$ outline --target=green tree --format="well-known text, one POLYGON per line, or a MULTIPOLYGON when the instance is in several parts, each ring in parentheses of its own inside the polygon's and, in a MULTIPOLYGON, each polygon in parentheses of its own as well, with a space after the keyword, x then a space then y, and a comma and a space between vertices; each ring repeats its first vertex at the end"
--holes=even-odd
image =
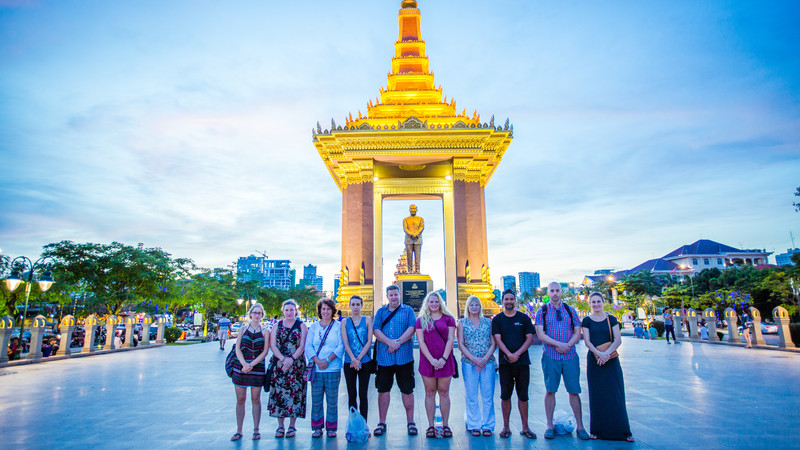
POLYGON ((66 285, 76 286, 82 282, 91 295, 89 301, 103 307, 109 314, 118 314, 123 305, 139 303, 156 295, 161 287, 171 280, 174 264, 169 254, 158 248, 133 247, 117 242, 106 245, 93 243, 78 244, 71 241, 62 242, 45 245, 43 255, 52 257, 56 262, 53 276, 66 285))
MULTIPOLYGON (((793 206, 794 206, 796 211, 800 212, 800 202, 793 202, 793 206)), ((800 197, 800 188, 799 186, 796 190, 796 191, 793 196, 800 197)))

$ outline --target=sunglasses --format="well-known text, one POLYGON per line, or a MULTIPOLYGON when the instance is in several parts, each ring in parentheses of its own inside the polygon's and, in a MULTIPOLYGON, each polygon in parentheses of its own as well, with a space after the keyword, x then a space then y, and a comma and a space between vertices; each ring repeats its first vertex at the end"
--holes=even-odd
POLYGON ((562 313, 560 309, 556 310, 557 317, 557 321, 562 321, 563 319, 562 313))

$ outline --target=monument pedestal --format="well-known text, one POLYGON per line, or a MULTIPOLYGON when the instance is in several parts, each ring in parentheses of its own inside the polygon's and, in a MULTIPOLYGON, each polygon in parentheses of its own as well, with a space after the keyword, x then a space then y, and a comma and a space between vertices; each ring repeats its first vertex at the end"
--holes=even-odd
POLYGON ((401 292, 401 299, 402 303, 410 306, 414 309, 415 313, 419 312, 420 308, 425 297, 429 292, 433 290, 433 283, 430 275, 420 274, 397 274, 397 282, 401 292))

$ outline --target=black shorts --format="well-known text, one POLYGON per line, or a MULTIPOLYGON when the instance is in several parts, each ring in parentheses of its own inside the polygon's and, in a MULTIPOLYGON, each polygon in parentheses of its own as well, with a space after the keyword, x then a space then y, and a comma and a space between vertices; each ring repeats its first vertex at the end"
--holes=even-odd
POLYGON ((501 400, 510 400, 513 392, 516 386, 517 397, 521 401, 528 401, 528 390, 530 379, 530 365, 521 365, 501 364, 499 367, 499 379, 501 391, 501 400))
POLYGON ((379 393, 385 393, 390 391, 393 385, 393 378, 396 378, 398 386, 402 394, 412 394, 415 386, 414 362, 412 361, 404 365, 378 366, 375 383, 379 393))

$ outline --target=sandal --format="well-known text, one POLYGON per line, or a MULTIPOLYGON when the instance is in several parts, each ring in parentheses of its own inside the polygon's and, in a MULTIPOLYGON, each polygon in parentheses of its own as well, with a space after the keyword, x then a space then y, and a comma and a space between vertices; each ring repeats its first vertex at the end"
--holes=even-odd
POLYGON ((413 422, 408 422, 407 427, 407 432, 409 436, 415 436, 418 434, 418 430, 415 423, 413 422))
POLYGON ((634 436, 628 436, 626 439, 627 442, 635 442, 635 441, 633 437, 634 436))
POLYGON ((511 431, 508 429, 503 429, 499 434, 500 437, 505 439, 510 437, 511 435, 511 431))
POLYGON ((442 431, 442 436, 445 438, 449 438, 453 437, 453 435, 452 431, 449 426, 443 426, 442 431))
POLYGON ((373 435, 377 437, 382 436, 386 431, 386 424, 384 423, 378 423, 377 426, 373 432, 373 435))
POLYGON ((529 439, 536 439, 537 437, 535 433, 528 429, 529 430, 524 430, 520 431, 520 433, 523 437, 524 436, 529 439))
POLYGON ((253 440, 260 440, 261 436, 259 431, 258 429, 254 429, 254 431, 252 437, 253 440))
POLYGON ((295 437, 296 433, 296 428, 291 426, 287 429, 285 436, 287 438, 291 438, 295 437))
POLYGON ((596 439, 596 436, 594 436, 588 433, 585 429, 582 429, 577 431, 577 437, 582 440, 591 440, 596 439))
POLYGON ((551 429, 547 429, 544 434, 545 439, 553 439, 555 438, 555 434, 554 429, 550 428, 551 429))
POLYGON ((232 436, 230 440, 232 441, 236 441, 240 440, 243 436, 242 433, 237 432, 232 436))
POLYGON ((429 427, 428 427, 425 434, 427 438, 435 438, 436 436, 436 431, 435 427, 431 426, 429 427))
POLYGON ((473 437, 477 437, 481 436, 481 431, 477 429, 474 429, 470 431, 470 432, 473 437))
POLYGON ((285 430, 283 427, 279 427, 276 431, 274 437, 277 438, 283 438, 285 435, 285 430))
POLYGON ((482 431, 482 435, 485 437, 491 437, 493 434, 492 430, 486 429, 485 429, 482 431))
POLYGON ((327 437, 330 438, 335 438, 337 435, 336 430, 328 430, 327 433, 327 437))
POLYGON ((311 438, 320 438, 323 434, 323 433, 322 429, 316 429, 312 434, 311 438))

